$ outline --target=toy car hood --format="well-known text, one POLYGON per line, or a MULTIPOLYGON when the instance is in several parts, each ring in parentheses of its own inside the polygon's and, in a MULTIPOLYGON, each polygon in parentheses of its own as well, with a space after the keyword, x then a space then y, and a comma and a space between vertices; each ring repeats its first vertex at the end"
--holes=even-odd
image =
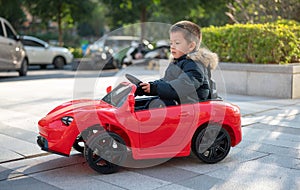
MULTIPOLYGON (((96 110, 111 109, 115 108, 114 106, 100 99, 96 100, 90 99, 81 99, 79 100, 74 100, 66 102, 58 106, 52 110, 47 114, 45 118, 49 120, 61 119, 61 117, 66 116, 74 116, 76 113, 85 111, 88 112, 92 112, 96 110)), ((130 94, 133 96, 136 89, 136 86, 130 83, 125 82, 121 84, 124 86, 128 86, 130 90, 130 94)))
POLYGON ((75 110, 90 109, 91 106, 101 106, 106 107, 110 105, 103 103, 101 105, 101 100, 95 100, 85 99, 83 100, 75 100, 66 102, 58 106, 49 112, 47 115, 58 115, 70 113, 74 112, 75 110))

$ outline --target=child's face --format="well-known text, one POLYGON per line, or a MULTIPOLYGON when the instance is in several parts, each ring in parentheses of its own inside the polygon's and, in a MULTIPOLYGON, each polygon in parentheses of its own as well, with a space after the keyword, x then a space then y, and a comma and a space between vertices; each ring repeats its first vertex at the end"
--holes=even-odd
POLYGON ((195 42, 193 42, 189 43, 184 37, 184 36, 183 32, 177 31, 175 32, 171 32, 170 35, 170 46, 171 54, 172 54, 174 58, 178 58, 185 54, 189 53, 193 51, 195 47, 195 42))

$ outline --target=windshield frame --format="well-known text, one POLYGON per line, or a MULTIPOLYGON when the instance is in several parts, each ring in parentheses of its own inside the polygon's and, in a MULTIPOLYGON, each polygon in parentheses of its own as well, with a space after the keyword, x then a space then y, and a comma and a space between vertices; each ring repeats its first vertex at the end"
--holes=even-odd
POLYGON ((107 94, 102 98, 102 102, 103 101, 109 104, 114 106, 115 107, 121 107, 126 101, 128 97, 132 90, 132 86, 125 83, 121 83, 113 89, 107 94))

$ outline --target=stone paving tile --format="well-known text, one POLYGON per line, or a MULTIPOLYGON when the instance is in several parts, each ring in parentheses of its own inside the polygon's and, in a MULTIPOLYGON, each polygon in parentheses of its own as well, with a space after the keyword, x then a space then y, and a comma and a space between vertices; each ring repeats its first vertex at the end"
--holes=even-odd
POLYGON ((193 190, 191 188, 185 187, 181 185, 175 184, 171 184, 169 185, 164 186, 154 189, 157 190, 193 190))
POLYGON ((289 99, 273 99, 265 97, 247 96, 232 95, 228 95, 228 101, 233 103, 239 106, 241 110, 242 115, 245 116, 250 116, 254 114, 257 116, 264 116, 269 114, 272 115, 276 115, 279 113, 286 113, 292 114, 299 113, 300 111, 300 98, 299 100, 289 99))
POLYGON ((243 140, 246 140, 255 142, 259 142, 263 144, 269 144, 284 147, 288 147, 293 148, 300 149, 300 139, 298 135, 284 134, 285 133, 266 131, 268 130, 255 129, 249 128, 251 127, 245 127, 247 128, 243 128, 243 140))
POLYGON ((189 178, 199 175, 198 173, 193 172, 189 171, 179 168, 174 167, 170 164, 167 164, 170 162, 166 162, 168 163, 163 164, 153 167, 146 168, 142 169, 130 169, 130 171, 141 174, 147 176, 170 182, 176 182, 188 179, 189 178))
POLYGON ((254 116, 249 116, 245 117, 242 117, 241 119, 241 123, 242 127, 243 127, 257 123, 262 119, 262 117, 254 116))
POLYGON ((253 139, 250 141, 245 139, 238 145, 239 147, 240 148, 246 150, 251 150, 267 154, 273 154, 285 157, 296 158, 300 158, 300 153, 299 149, 287 147, 284 147, 276 145, 266 144, 261 144, 263 143, 253 141, 253 139))
POLYGON ((300 129, 300 124, 299 126, 300 120, 300 116, 298 113, 297 115, 285 116, 265 116, 265 118, 259 122, 264 123, 269 125, 273 125, 285 127, 291 127, 295 128, 300 129))
POLYGON ((259 152, 255 150, 249 150, 245 149, 241 146, 239 146, 240 144, 237 146, 232 148, 228 156, 223 160, 226 161, 232 164, 240 163, 244 162, 258 159, 264 157, 268 155, 267 153, 259 152))
POLYGON ((221 162, 214 164, 206 164, 200 161, 196 156, 192 155, 188 157, 178 158, 174 158, 166 163, 166 165, 172 167, 184 170, 191 172, 193 172, 194 177, 196 173, 198 175, 203 174, 212 171, 216 170, 223 167, 224 165, 229 163, 228 158, 227 158, 221 162))
POLYGON ((275 107, 288 106, 292 105, 296 105, 300 104, 300 99, 280 99, 268 97, 253 96, 249 96, 233 94, 227 94, 226 98, 228 101, 237 102, 246 102, 256 104, 260 104, 271 105, 275 107))
POLYGON ((100 180, 104 182, 128 189, 133 190, 139 189, 140 190, 150 190, 158 188, 172 183, 165 181, 159 179, 133 172, 129 171, 120 171, 120 172, 108 175, 99 175, 98 177, 94 176, 93 178, 100 180))
POLYGON ((275 125, 279 126, 288 127, 300 128, 299 121, 300 123, 300 104, 294 104, 296 105, 288 106, 274 107, 274 109, 266 110, 262 112, 258 112, 245 116, 243 116, 242 120, 243 126, 248 125, 259 122, 271 125, 275 125))
POLYGON ((240 109, 242 116, 252 115, 258 113, 268 110, 276 109, 273 107, 275 106, 269 105, 260 104, 245 102, 245 101, 243 102, 234 102, 234 104, 238 105, 240 109))
POLYGON ((299 170, 300 172, 300 159, 298 158, 292 158, 285 156, 281 156, 272 154, 267 156, 266 156, 257 160, 258 161, 263 162, 261 163, 266 163, 270 164, 275 165, 286 168, 299 170))
POLYGON ((33 131, 26 130, 24 129, 11 126, 3 124, 0 120, 0 134, 2 134, 11 137, 21 140, 31 143, 32 143, 36 144, 37 134, 38 136, 38 131, 33 132, 33 131))
POLYGON ((217 178, 206 175, 201 175, 178 183, 179 184, 182 186, 188 187, 188 188, 196 190, 206 190, 211 189, 209 190, 215 189, 219 190, 220 189, 237 189, 241 190, 248 189, 250 190, 252 188, 245 187, 244 184, 236 182, 230 182, 217 178))
POLYGON ((0 181, 0 188, 2 190, 31 190, 35 189, 52 190, 61 190, 61 188, 56 187, 49 184, 45 182, 42 182, 38 180, 31 177, 25 176, 17 178, 16 178, 4 181, 0 181))
POLYGON ((57 168, 61 168, 82 163, 86 160, 80 155, 73 155, 69 157, 65 157, 53 154, 52 154, 45 156, 41 156, 34 158, 21 160, 12 162, 4 163, 1 166, 21 173, 22 173, 26 175, 34 173, 39 173, 37 172, 52 170, 57 168))
POLYGON ((274 99, 266 97, 269 100, 259 101, 258 102, 258 103, 265 104, 275 105, 280 107, 293 106, 293 105, 298 106, 300 105, 300 98, 296 99, 274 99))
POLYGON ((6 147, 2 146, 0 146, 1 151, 0 158, 0 163, 3 162, 5 162, 9 160, 15 160, 24 158, 24 156, 17 153, 13 150, 7 149, 6 147))
POLYGON ((49 184, 62 189, 67 190, 81 189, 96 190, 102 189, 117 190, 121 190, 125 189, 117 185, 114 185, 114 183, 108 183, 100 179, 104 175, 102 175, 95 172, 91 169, 89 168, 87 164, 76 164, 78 165, 74 165, 62 168, 58 168, 53 170, 46 171, 29 175, 29 176, 34 178, 38 180, 49 184))
POLYGON ((265 102, 270 100, 271 99, 266 97, 260 96, 248 96, 236 94, 226 94, 226 97, 223 98, 228 101, 241 102, 251 102, 249 103, 255 102, 253 103, 261 101, 265 102))
MULTIPOLYGON (((31 143, 21 140, 15 138, 0 134, 0 143, 1 145, 5 145, 5 148, 14 152, 16 152, 20 155, 25 157, 28 156, 32 156, 30 155, 45 153, 45 152, 40 150, 40 148, 35 144, 31 143)), ((4 159, 1 157, 3 156, 7 156, 3 154, 0 155, 0 160, 4 159)))
POLYGON ((10 178, 13 178, 18 176, 22 176, 23 174, 19 172, 13 170, 0 166, 0 181, 2 181, 6 180, 10 178))
MULTIPOLYGON (((13 110, 0 108, 0 114, 1 112, 0 119, 1 123, 0 130, 3 125, 5 127, 10 126, 14 127, 19 128, 33 132, 36 132, 37 130, 37 124, 38 120, 43 116, 36 117, 38 116, 31 114, 30 112, 26 112, 30 109, 28 107, 26 111, 22 110, 18 111, 15 111, 13 110)), ((19 105, 21 107, 24 109, 25 108, 19 105)))
POLYGON ((298 114, 300 114, 300 105, 298 106, 291 106, 285 107, 287 106, 278 107, 275 109, 270 110, 255 114, 258 116, 272 116, 283 117, 294 116, 298 114))
POLYGON ((253 189, 263 189, 267 190, 268 189, 272 190, 277 189, 297 189, 300 184, 300 171, 298 170, 291 169, 278 166, 277 165, 260 162, 258 159, 253 161, 229 166, 207 174, 209 176, 221 179, 229 183, 237 183, 241 182, 245 185, 253 189))
POLYGON ((205 175, 199 175, 181 182, 176 183, 186 187, 193 189, 210 189, 215 186, 215 185, 219 183, 223 183, 225 181, 216 178, 205 175))
POLYGON ((278 127, 278 130, 280 130, 280 127, 285 128, 291 128, 300 129, 300 124, 299 126, 300 118, 299 120, 300 116, 299 114, 296 115, 283 117, 281 116, 273 116, 263 115, 259 116, 255 115, 256 116, 251 116, 243 117, 242 120, 242 126, 245 127, 249 126, 250 127, 254 124, 263 124, 267 125, 276 126, 278 127))
MULTIPOLYGON (((270 125, 262 123, 257 123, 247 126, 246 127, 250 129, 258 129, 267 131, 272 132, 276 132, 285 134, 289 134, 293 135, 300 136, 300 128, 290 127, 286 127, 275 125, 270 125)), ((300 142, 300 139, 299 140, 300 142)))
POLYGON ((229 167, 227 166, 235 165, 239 163, 257 159, 268 155, 268 154, 250 150, 246 150, 242 148, 237 147, 233 147, 235 148, 232 148, 227 157, 222 161, 218 163, 214 164, 207 164, 202 162, 197 158, 195 156, 191 156, 183 159, 177 158, 178 159, 173 159, 167 163, 167 164, 176 168, 180 168, 189 171, 199 174, 205 174, 214 171, 216 171, 224 167, 229 167))

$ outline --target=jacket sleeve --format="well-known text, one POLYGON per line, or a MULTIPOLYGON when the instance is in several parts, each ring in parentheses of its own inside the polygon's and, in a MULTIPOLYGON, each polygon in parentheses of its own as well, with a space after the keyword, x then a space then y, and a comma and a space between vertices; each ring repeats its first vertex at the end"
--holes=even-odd
POLYGON ((178 99, 178 95, 175 89, 171 86, 169 82, 162 80, 157 80, 153 82, 150 82, 150 94, 153 95, 158 95, 160 98, 165 99, 178 99))
POLYGON ((193 93, 196 94, 196 90, 202 85, 204 80, 204 76, 202 73, 202 71, 199 66, 195 62, 191 60, 187 60, 182 63, 182 70, 178 76, 178 77, 173 80, 167 81, 163 80, 159 80, 155 81, 151 85, 151 95, 153 92, 153 95, 157 95, 162 98, 171 99, 180 99, 180 97, 184 97, 189 95, 193 93))

